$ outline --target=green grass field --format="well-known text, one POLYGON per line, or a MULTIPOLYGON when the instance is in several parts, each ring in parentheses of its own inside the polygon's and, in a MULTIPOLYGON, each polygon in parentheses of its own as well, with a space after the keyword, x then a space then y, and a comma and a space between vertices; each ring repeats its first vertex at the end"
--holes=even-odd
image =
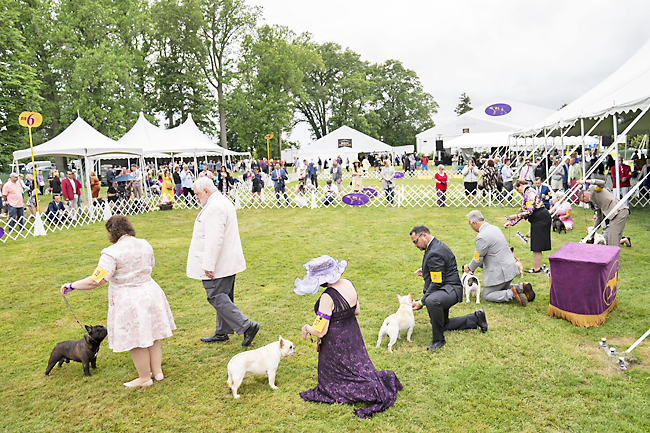
MULTIPOLYGON (((82 333, 59 293, 60 284, 87 276, 95 269, 101 250, 109 244, 101 223, 39 237, 2 244, 0 327, 0 430, 11 432, 160 432, 240 431, 245 432, 324 432, 337 431, 406 432, 454 431, 461 432, 649 432, 650 340, 635 348, 632 368, 621 372, 596 344, 602 336, 619 349, 625 349, 649 328, 650 280, 645 270, 648 255, 645 247, 650 241, 650 209, 633 210, 624 234, 632 237, 634 247, 621 250, 618 305, 601 328, 580 328, 546 315, 549 297, 548 282, 543 275, 530 276, 538 298, 525 309, 516 304, 480 303, 488 318, 489 330, 485 335, 476 330, 447 333, 447 346, 433 354, 425 350, 432 337, 426 311, 417 312, 412 344, 400 339, 389 354, 385 344, 375 349, 377 334, 384 318, 397 310, 396 293, 420 295, 423 281, 412 273, 421 265, 422 253, 412 245, 408 233, 414 225, 423 223, 455 252, 459 264, 467 263, 473 252, 474 234, 465 221, 467 209, 342 208, 330 209, 243 210, 237 214, 248 269, 237 277, 235 299, 242 312, 263 325, 250 349, 258 348, 282 336, 292 340, 301 354, 282 360, 276 379, 277 390, 272 390, 263 376, 247 376, 239 390, 242 397, 235 401, 226 383, 226 363, 242 349, 240 336, 220 345, 204 345, 198 340, 214 330, 214 312, 200 283, 185 277, 185 263, 196 211, 156 212, 131 218, 139 236, 153 244, 157 264, 153 276, 165 291, 178 327, 173 337, 162 341, 165 380, 147 389, 127 389, 121 384, 137 377, 129 353, 113 353, 104 342, 98 354, 98 367, 89 378, 84 377, 81 364, 72 362, 44 377, 49 353, 58 341, 81 338, 82 333), (312 322, 315 296, 299 297, 292 292, 294 278, 304 276, 303 263, 321 253, 350 261, 345 274, 356 286, 361 304, 360 326, 372 361, 378 369, 393 369, 404 386, 392 408, 367 420, 357 419, 350 406, 306 403, 297 394, 317 384, 317 354, 312 343, 300 340, 301 325, 312 322)), ((83 324, 106 324, 107 291, 105 286, 93 291, 72 292, 67 299, 83 324)), ((574 211, 576 232, 553 236, 553 250, 582 237, 587 214, 581 209, 574 211)), ((513 235, 511 242, 525 267, 532 267, 532 253, 513 235)), ((453 306, 451 316, 466 314, 478 308, 474 303, 453 306)), ((497 208, 484 211, 489 222, 497 223, 504 210, 497 208)), ((515 228, 527 233, 527 222, 515 228)))

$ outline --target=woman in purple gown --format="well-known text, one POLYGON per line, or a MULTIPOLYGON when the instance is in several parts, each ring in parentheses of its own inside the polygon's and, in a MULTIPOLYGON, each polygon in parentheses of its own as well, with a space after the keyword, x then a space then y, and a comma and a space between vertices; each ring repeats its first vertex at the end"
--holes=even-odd
POLYGON ((304 325, 302 329, 303 340, 310 334, 320 339, 320 349, 318 363, 318 383, 315 388, 299 393, 304 400, 327 403, 343 403, 370 402, 371 406, 355 409, 354 413, 361 418, 367 418, 392 406, 396 399, 396 393, 403 388, 394 372, 389 370, 377 371, 369 358, 356 318, 360 311, 356 290, 349 280, 340 278, 347 265, 345 259, 339 263, 330 256, 321 256, 303 265, 308 272, 303 280, 296 279, 294 292, 301 295, 309 293, 314 295, 320 286, 327 287, 315 305, 316 321, 313 326, 304 325))

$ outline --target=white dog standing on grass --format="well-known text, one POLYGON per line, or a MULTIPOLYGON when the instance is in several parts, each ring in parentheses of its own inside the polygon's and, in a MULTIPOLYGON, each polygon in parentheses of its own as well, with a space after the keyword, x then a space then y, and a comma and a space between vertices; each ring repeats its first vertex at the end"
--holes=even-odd
POLYGON ((415 323, 412 304, 413 304, 413 294, 409 294, 405 296, 396 295, 400 305, 398 311, 385 319, 379 332, 378 340, 376 348, 380 347, 383 337, 387 335, 390 339, 388 346, 388 351, 392 354, 392 347, 400 336, 400 332, 407 332, 407 341, 411 343, 411 336, 415 323))
POLYGON ((462 275, 461 280, 466 298, 466 302, 469 303, 470 301, 470 295, 475 294, 476 298, 476 303, 480 305, 480 296, 481 288, 479 280, 472 272, 464 272, 462 275))
POLYGON ((227 382, 232 390, 233 396, 236 399, 240 397, 237 391, 247 373, 263 375, 267 375, 270 387, 273 389, 279 388, 275 385, 275 377, 277 369, 281 360, 289 356, 295 355, 296 351, 292 342, 284 339, 280 336, 278 341, 269 344, 258 349, 240 353, 232 357, 227 366, 228 372, 228 378, 227 382))

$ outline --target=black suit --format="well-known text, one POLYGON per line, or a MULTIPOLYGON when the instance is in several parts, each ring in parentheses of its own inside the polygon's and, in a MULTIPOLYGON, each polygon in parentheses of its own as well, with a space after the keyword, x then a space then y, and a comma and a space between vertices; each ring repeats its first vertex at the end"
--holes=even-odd
POLYGON ((432 327, 433 341, 444 341, 444 331, 454 330, 471 329, 477 328, 477 316, 473 313, 462 317, 449 318, 449 309, 463 298, 463 289, 460 280, 456 260, 452 251, 442 242, 434 238, 429 244, 425 252, 422 264, 422 274, 424 281, 423 295, 420 301, 427 309, 432 327))

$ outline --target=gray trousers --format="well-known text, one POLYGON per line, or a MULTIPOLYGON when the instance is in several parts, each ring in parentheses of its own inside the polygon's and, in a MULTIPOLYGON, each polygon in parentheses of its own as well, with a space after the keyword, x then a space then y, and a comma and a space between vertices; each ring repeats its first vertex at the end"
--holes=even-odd
POLYGON ((477 328, 477 316, 473 313, 463 316, 449 318, 449 309, 454 305, 459 302, 459 295, 462 300, 461 287, 449 293, 442 289, 436 291, 425 297, 424 304, 427 309, 432 327, 432 341, 444 341, 444 331, 471 329, 477 328))
POLYGON ((620 242, 629 213, 629 209, 625 209, 618 211, 616 215, 609 221, 607 241, 607 245, 620 246, 620 242))
POLYGON ((216 309, 216 323, 215 334, 227 335, 235 332, 240 336, 250 327, 251 323, 234 303, 234 291, 235 275, 232 276, 202 281, 206 292, 208 302, 216 309))
MULTIPOLYGON (((485 300, 489 302, 510 302, 513 298, 513 292, 509 289, 513 286, 511 283, 512 280, 497 285, 491 286, 483 286, 481 297, 485 300)), ((520 282, 519 286, 523 285, 520 282)), ((519 287, 522 289, 524 287, 519 287)))

